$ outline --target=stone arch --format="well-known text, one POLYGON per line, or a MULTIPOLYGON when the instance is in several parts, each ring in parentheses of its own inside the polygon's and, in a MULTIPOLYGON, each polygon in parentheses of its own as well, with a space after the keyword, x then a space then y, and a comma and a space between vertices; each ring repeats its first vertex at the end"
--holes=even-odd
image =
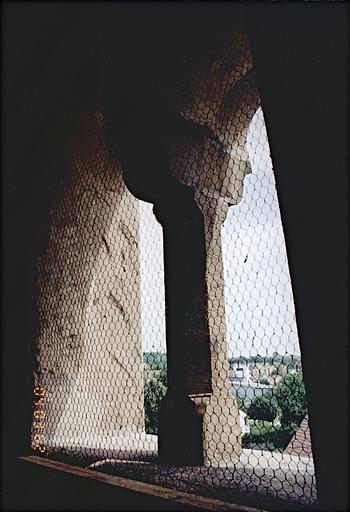
MULTIPOLYGON (((106 109, 110 142, 121 157, 126 182, 136 196, 145 197, 154 204, 157 217, 164 229, 168 258, 168 326, 178 326, 167 330, 168 360, 170 389, 177 389, 178 405, 169 397, 169 406, 164 405, 164 436, 161 431, 160 447, 168 460, 192 463, 215 463, 237 459, 241 453, 240 430, 238 412, 234 398, 229 395, 225 315, 223 269, 221 254, 221 227, 229 206, 238 203, 242 197, 244 177, 252 171, 245 145, 249 125, 259 105, 259 97, 248 39, 244 30, 237 25, 212 34, 203 46, 210 49, 207 54, 186 49, 184 64, 188 59, 192 66, 180 66, 181 54, 170 53, 172 60, 167 65, 167 76, 159 76, 154 68, 152 78, 142 77, 145 89, 139 84, 139 95, 131 91, 126 103, 133 113, 133 124, 128 123, 128 110, 115 95, 107 95, 106 109), (192 439, 184 433, 188 442, 185 448, 178 432, 173 431, 168 415, 176 417, 176 412, 170 412, 173 406, 179 410, 193 430, 192 439), (184 379, 187 383, 187 393, 192 396, 203 419, 203 446, 198 436, 198 426, 186 400, 184 379), (226 444, 220 441, 221 430, 215 434, 220 437, 214 443, 211 430, 222 428, 222 421, 226 422, 226 444), (197 446, 197 455, 188 456, 192 446, 197 446), (222 418, 216 418, 214 411, 219 407, 222 411, 222 418)), ((200 37, 208 37, 204 31, 200 37)))
POLYGON ((203 456, 205 464, 215 464, 239 459, 242 450, 238 409, 228 389, 228 376, 223 264, 221 252, 221 228, 230 205, 236 204, 242 199, 244 177, 251 172, 249 157, 245 147, 249 127, 260 102, 248 40, 244 31, 239 28, 223 37, 225 41, 216 55, 203 64, 189 82, 192 94, 183 101, 176 85, 171 86, 171 95, 182 118, 203 128, 203 137, 182 134, 171 141, 169 153, 171 173, 180 183, 194 189, 196 202, 203 215, 206 252, 206 269, 205 273, 206 289, 206 310, 210 348, 210 365, 212 392, 210 396, 202 397, 200 393, 192 396, 203 419, 203 456), (217 415, 218 407, 222 412, 217 415))
MULTIPOLYGON (((226 34, 217 54, 204 61, 186 80, 191 94, 183 96, 177 82, 164 84, 161 100, 162 108, 156 107, 157 118, 150 135, 135 126, 135 135, 124 117, 117 120, 117 131, 107 131, 107 137, 112 144, 125 132, 115 151, 122 162, 124 178, 104 139, 102 113, 86 114, 79 130, 70 141, 71 154, 68 180, 62 184, 62 193, 54 211, 48 252, 43 261, 40 273, 41 297, 39 303, 41 326, 39 341, 37 384, 45 389, 48 414, 46 420, 46 445, 53 449, 82 450, 93 453, 98 445, 107 454, 127 444, 131 437, 142 436, 144 427, 143 408, 140 309, 140 293, 137 234, 138 228, 137 197, 152 200, 161 222, 165 209, 167 219, 176 224, 179 210, 182 222, 196 210, 201 212, 198 218, 206 253, 203 262, 203 303, 200 307, 204 321, 198 324, 204 333, 202 340, 209 336, 208 350, 204 347, 198 369, 209 359, 213 392, 212 402, 199 399, 197 405, 207 418, 204 422, 208 431, 215 406, 223 400, 232 403, 230 408, 222 409, 229 426, 228 445, 225 449, 211 450, 209 441, 204 434, 204 459, 209 463, 232 459, 240 455, 240 431, 233 398, 229 396, 225 380, 227 376, 227 349, 225 344, 222 264, 220 244, 220 228, 230 204, 236 204, 242 196, 244 176, 250 172, 249 159, 244 147, 249 124, 259 104, 259 100, 247 37, 241 29, 237 28, 226 34), (128 278, 121 287, 119 271, 129 261, 128 278), (105 274, 107 260, 114 263, 108 265, 110 276, 105 274), (82 434, 87 423, 91 432, 82 434), (91 409, 91 400, 99 405, 91 409), (111 231, 116 234, 111 243, 111 231), (120 415, 120 403, 125 409, 120 415), (116 365, 119 371, 115 380, 116 365)), ((139 115, 151 114, 155 104, 151 102, 145 112, 141 107, 139 115)), ((197 306, 188 304, 192 314, 197 306)), ((200 387, 196 386, 196 394, 200 394, 200 387)), ((107 104, 106 115, 111 119, 107 104)))

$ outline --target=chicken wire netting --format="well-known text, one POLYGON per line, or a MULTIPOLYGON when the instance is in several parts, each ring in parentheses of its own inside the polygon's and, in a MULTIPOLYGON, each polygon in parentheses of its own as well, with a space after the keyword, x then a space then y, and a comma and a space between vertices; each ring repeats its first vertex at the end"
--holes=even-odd
POLYGON ((252 61, 245 32, 240 31, 225 35, 213 54, 205 56, 186 81, 167 86, 167 96, 183 119, 198 128, 166 141, 171 172, 177 180, 195 190, 195 201, 204 218, 206 293, 201 297, 205 311, 210 357, 212 393, 188 392, 202 418, 204 463, 195 466, 165 465, 158 458, 159 410, 167 391, 166 314, 162 226, 155 220, 152 205, 133 197, 124 183, 119 164, 105 143, 103 114, 99 111, 82 115, 68 141, 66 149, 66 171, 53 206, 46 253, 40 259, 38 271, 38 302, 39 318, 31 448, 47 456, 68 457, 87 467, 224 500, 241 500, 253 503, 257 496, 268 506, 271 499, 278 499, 281 506, 311 506, 316 503, 316 489, 307 408, 289 270, 273 172, 263 114, 260 107, 252 61))

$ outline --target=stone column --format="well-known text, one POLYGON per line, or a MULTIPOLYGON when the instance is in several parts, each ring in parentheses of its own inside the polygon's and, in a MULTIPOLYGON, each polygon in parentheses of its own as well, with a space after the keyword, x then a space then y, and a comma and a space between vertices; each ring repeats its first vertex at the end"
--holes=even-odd
POLYGON ((236 402, 229 389, 228 370, 228 359, 226 333, 224 284, 221 233, 221 227, 228 211, 229 203, 222 197, 208 197, 197 190, 196 195, 196 201, 204 216, 206 251, 206 273, 205 277, 208 296, 207 308, 210 344, 212 394, 208 396, 193 396, 192 398, 203 418, 203 457, 205 465, 214 465, 237 461, 242 452, 241 435, 241 429, 239 419, 239 411, 236 402))
POLYGON ((237 460, 241 452, 241 431, 239 421, 239 412, 234 398, 229 392, 223 268, 221 246, 221 226, 226 216, 228 204, 223 198, 212 199, 188 188, 186 193, 175 199, 167 197, 165 201, 156 205, 154 210, 158 220, 163 224, 164 240, 168 373, 168 392, 161 404, 159 424, 159 459, 165 463, 182 465, 219 464, 237 460))
POLYGON ((167 358, 168 364, 168 391, 161 404, 159 416, 159 457, 161 462, 173 465, 201 465, 203 461, 202 430, 202 419, 189 395, 191 391, 202 391, 211 392, 209 339, 206 317, 206 302, 202 298, 206 296, 205 283, 205 246, 203 217, 193 197, 193 191, 188 189, 175 198, 175 193, 165 196, 165 200, 158 202, 154 209, 157 218, 163 226, 165 271, 167 358))

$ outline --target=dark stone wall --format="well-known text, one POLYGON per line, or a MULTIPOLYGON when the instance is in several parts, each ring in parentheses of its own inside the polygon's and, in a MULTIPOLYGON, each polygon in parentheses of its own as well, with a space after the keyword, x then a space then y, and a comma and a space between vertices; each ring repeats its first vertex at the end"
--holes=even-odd
POLYGON ((348 24, 349 4, 309 4, 303 4, 261 6, 246 13, 274 168, 288 255, 295 305, 309 413, 309 420, 320 503, 322 507, 332 510, 346 510, 348 506, 349 446, 348 442, 349 422, 348 279, 348 153, 349 127, 347 113, 349 109, 348 93, 349 77, 348 24))

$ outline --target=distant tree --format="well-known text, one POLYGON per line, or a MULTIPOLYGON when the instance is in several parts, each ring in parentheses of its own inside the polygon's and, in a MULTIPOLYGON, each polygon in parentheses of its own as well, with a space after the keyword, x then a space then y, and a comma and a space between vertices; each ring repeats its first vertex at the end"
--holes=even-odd
POLYGON ((275 402, 269 394, 264 396, 255 398, 251 403, 247 411, 248 416, 252 419, 257 420, 262 420, 272 422, 276 418, 278 411, 277 407, 275 402))
POLYGON ((286 354, 283 358, 283 363, 286 367, 288 371, 292 369, 296 369, 297 367, 297 365, 300 360, 297 356, 289 354, 286 354))
POLYGON ((234 358, 232 357, 228 359, 229 368, 232 369, 233 367, 237 362, 237 358, 234 358))
POLYGON ((287 372, 287 368, 285 365, 278 363, 272 373, 274 375, 278 375, 282 377, 284 377, 285 376, 287 372))
POLYGON ((282 363, 283 361, 283 356, 279 354, 276 352, 274 352, 272 358, 273 356, 273 361, 275 364, 278 363, 282 363))
POLYGON ((166 392, 166 387, 163 383, 159 377, 157 378, 146 379, 144 387, 144 395, 145 417, 145 427, 146 433, 153 434, 158 434, 158 415, 159 411, 160 403, 166 392))
POLYGON ((284 450, 299 427, 301 422, 307 413, 307 409, 305 391, 302 374, 299 371, 293 374, 287 373, 271 393, 270 391, 263 396, 253 400, 247 410, 248 416, 255 421, 255 426, 251 430, 250 434, 243 435, 243 446, 247 447, 256 444, 262 443, 266 445, 268 449, 277 449, 284 450), (262 428, 259 420, 265 422, 273 422, 276 417, 280 418, 281 425, 276 427, 266 425, 262 428))
POLYGON ((287 371, 294 370, 297 368, 297 363, 293 361, 290 361, 287 366, 287 371))
POLYGON ((296 423, 289 423, 291 424, 280 426, 282 427, 271 429, 267 438, 267 443, 271 445, 272 448, 278 448, 282 450, 286 450, 285 449, 291 440, 293 436, 297 431, 299 427, 296 423))
POLYGON ((285 354, 283 357, 283 361, 282 361, 284 365, 288 366, 293 360, 293 356, 289 354, 285 354))
POLYGON ((238 409, 242 410, 243 412, 247 413, 248 408, 245 401, 240 397, 237 395, 236 394, 235 398, 237 405, 238 409))
POLYGON ((143 359, 147 366, 145 369, 144 390, 145 423, 146 432, 152 434, 157 434, 158 430, 158 413, 161 400, 165 394, 167 389, 167 365, 166 354, 163 352, 144 352, 143 359))
POLYGON ((167 375, 167 368, 165 364, 161 369, 158 376, 158 379, 161 384, 163 384, 163 385, 166 389, 168 384, 167 375))
POLYGON ((281 422, 282 426, 290 425, 293 423, 299 425, 307 412, 307 408, 305 390, 302 374, 298 372, 294 374, 287 373, 281 382, 276 387, 274 391, 274 396, 277 401, 280 413, 281 422))
POLYGON ((164 369, 165 366, 166 368, 167 359, 166 354, 162 352, 144 352, 143 356, 143 360, 148 366, 151 370, 160 370, 164 369))

